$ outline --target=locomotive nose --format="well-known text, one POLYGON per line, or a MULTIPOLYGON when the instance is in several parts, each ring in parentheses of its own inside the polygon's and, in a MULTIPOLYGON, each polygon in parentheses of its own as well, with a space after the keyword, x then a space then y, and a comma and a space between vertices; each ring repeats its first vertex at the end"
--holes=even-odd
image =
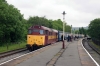
POLYGON ((27 35, 27 44, 34 45, 32 44, 43 45, 44 43, 44 41, 45 37, 40 35, 27 35))

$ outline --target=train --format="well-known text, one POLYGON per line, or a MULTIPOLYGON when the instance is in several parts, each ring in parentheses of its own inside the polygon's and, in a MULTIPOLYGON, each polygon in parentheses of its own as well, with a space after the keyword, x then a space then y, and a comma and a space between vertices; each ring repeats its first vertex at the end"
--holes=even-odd
MULTIPOLYGON (((62 40, 61 35, 62 37, 63 33, 62 31, 57 31, 59 30, 49 28, 44 26, 39 25, 35 25, 33 26, 32 26, 28 29, 27 42, 26 46, 29 51, 32 51, 47 45, 57 42, 62 40)), ((66 38, 68 34, 68 33, 65 32, 64 40, 65 38, 66 40, 66 38)))

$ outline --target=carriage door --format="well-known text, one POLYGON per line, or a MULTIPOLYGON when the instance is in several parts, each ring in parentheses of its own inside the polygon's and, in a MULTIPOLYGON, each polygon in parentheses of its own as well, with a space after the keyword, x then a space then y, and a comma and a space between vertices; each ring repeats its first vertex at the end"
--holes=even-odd
POLYGON ((45 45, 49 44, 48 43, 48 30, 45 30, 45 45))

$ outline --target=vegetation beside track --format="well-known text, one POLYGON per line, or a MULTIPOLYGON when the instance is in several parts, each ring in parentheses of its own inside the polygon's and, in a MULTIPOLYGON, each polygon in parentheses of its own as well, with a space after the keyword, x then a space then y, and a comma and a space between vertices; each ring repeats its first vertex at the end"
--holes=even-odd
POLYGON ((93 46, 99 50, 100 53, 100 46, 96 44, 91 40, 88 42, 93 45, 93 46))
POLYGON ((26 46, 26 41, 22 41, 22 42, 10 43, 7 44, 7 43, 2 46, 0 46, 0 53, 1 53, 14 50, 22 48, 25 48, 26 46), (8 46, 7 47, 7 45, 8 45, 8 46))

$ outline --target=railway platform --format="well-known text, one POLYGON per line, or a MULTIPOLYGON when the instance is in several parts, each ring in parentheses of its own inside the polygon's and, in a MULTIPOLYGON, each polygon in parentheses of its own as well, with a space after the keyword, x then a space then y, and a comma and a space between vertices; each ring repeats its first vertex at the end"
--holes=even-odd
POLYGON ((2 66, 97 66, 89 56, 84 49, 81 43, 81 40, 83 39, 78 39, 80 40, 71 41, 73 42, 67 42, 65 39, 65 49, 62 49, 62 42, 58 42, 53 44, 37 50, 32 52, 19 57, 15 59, 13 59, 13 60, 1 65, 2 66))

